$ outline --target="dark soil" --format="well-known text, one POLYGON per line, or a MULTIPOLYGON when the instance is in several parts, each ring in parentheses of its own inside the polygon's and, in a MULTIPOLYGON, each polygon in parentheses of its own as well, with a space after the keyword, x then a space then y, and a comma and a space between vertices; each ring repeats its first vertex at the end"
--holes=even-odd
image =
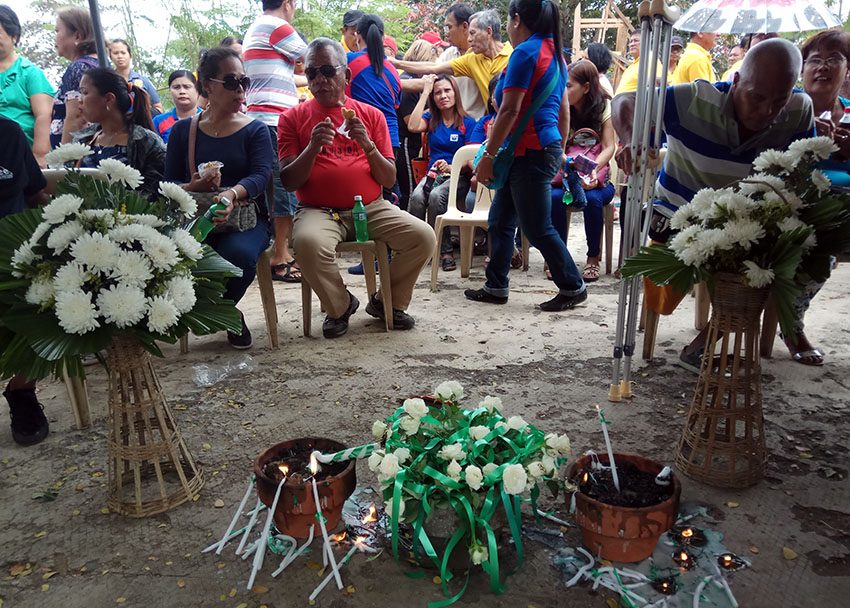
POLYGON ((617 465, 617 469, 620 486, 620 493, 615 488, 612 475, 609 469, 601 471, 580 471, 578 475, 579 491, 591 498, 610 505, 637 508, 645 507, 659 504, 670 498, 673 492, 673 485, 661 486, 655 483, 655 475, 640 470, 627 461, 617 465), (587 481, 583 482, 585 472, 589 473, 587 481))
MULTIPOLYGON (((287 450, 276 459, 271 460, 264 465, 263 471, 266 476, 278 483, 283 479, 283 473, 279 470, 279 465, 285 465, 289 467, 288 478, 288 483, 299 484, 314 477, 309 467, 310 461, 310 452, 304 451, 287 450)), ((317 482, 321 481, 326 478, 340 474, 348 466, 349 461, 334 463, 320 464, 320 469, 315 476, 317 482)))

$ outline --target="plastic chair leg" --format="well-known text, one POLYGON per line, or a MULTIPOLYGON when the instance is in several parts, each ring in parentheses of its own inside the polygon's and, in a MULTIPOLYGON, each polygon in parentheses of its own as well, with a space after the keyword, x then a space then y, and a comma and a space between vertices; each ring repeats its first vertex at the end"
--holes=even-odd
POLYGON ((437 275, 440 264, 440 235, 442 234, 443 226, 443 217, 437 216, 435 223, 435 232, 437 236, 435 248, 431 260, 431 292, 437 292, 437 275))
POLYGON ((763 319, 763 325, 760 340, 760 353, 763 358, 772 358, 772 352, 778 328, 778 317, 777 310, 771 298, 765 308, 763 319))
POLYGON ((710 298, 707 287, 705 283, 698 283, 695 287, 695 328, 700 331, 707 326, 709 320, 710 306, 710 298))
POLYGON ((278 322, 278 317, 270 261, 270 251, 268 250, 259 257, 256 273, 265 319, 267 331, 272 349, 279 349, 278 322))
POLYGON ((378 262, 381 286, 381 297, 385 315, 385 323, 387 331, 393 330, 393 308, 389 259, 386 243, 376 240, 375 245, 378 262))
POLYGON ((179 342, 180 350, 180 354, 183 355, 188 354, 189 350, 188 341, 188 334, 180 337, 179 342))
POLYGON ((460 272, 462 279, 469 276, 472 260, 474 226, 470 225, 459 226, 460 232, 460 272))
POLYGON ((645 311, 646 316, 643 346, 643 359, 647 361, 651 361, 653 357, 659 318, 659 314, 647 307, 645 311))
POLYGON ((302 276, 301 288, 302 296, 302 316, 303 334, 306 338, 311 336, 311 317, 312 313, 311 309, 312 299, 312 290, 306 279, 302 276))
POLYGON ((530 244, 527 238, 523 234, 522 241, 522 247, 523 267, 523 271, 529 271, 529 260, 530 244))
POLYGON ((371 251, 364 249, 361 253, 362 261, 367 289, 368 297, 370 297, 377 292, 377 286, 375 268, 375 255, 371 251))

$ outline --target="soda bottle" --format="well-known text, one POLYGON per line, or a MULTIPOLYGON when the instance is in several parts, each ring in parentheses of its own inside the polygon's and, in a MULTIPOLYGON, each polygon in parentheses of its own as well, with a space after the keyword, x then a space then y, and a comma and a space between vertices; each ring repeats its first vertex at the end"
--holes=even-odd
POLYGON ((366 209, 363 203, 361 195, 357 195, 355 198, 354 206, 352 211, 356 241, 362 243, 369 240, 366 209))
POLYGON ((190 234, 199 242, 203 242, 216 225, 212 222, 217 215, 216 211, 222 211, 226 209, 229 201, 224 197, 220 202, 212 204, 204 214, 197 218, 189 229, 190 234))
POLYGON ((845 128, 850 128, 850 107, 845 107, 843 115, 839 122, 840 125, 845 128))

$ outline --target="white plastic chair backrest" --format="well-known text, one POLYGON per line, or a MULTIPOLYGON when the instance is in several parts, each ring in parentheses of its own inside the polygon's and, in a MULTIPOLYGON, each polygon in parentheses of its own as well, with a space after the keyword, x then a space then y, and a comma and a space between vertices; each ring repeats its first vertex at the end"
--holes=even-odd
MULTIPOLYGON (((46 193, 51 196, 55 195, 58 183, 66 176, 69 170, 65 169, 47 169, 41 170, 47 182, 45 190, 46 193)), ((91 168, 74 169, 85 175, 91 175, 99 179, 105 179, 105 175, 99 169, 91 168)))
POLYGON ((469 162, 473 160, 480 146, 477 144, 470 144, 462 147, 456 151, 451 164, 451 169, 449 195, 448 199, 450 208, 454 208, 454 203, 457 199, 457 192, 459 179, 462 168, 466 166, 469 162))
POLYGON ((480 214, 488 214, 494 195, 494 191, 480 184, 478 184, 475 194, 475 203, 473 212, 480 214))

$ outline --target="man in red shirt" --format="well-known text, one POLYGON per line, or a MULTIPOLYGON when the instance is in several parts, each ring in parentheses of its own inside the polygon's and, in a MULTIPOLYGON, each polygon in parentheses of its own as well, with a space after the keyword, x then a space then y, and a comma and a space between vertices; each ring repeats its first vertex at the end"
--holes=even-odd
MULTIPOLYGON (((305 73, 313 98, 288 110, 279 118, 278 141, 282 185, 297 194, 298 204, 294 222, 293 238, 297 260, 307 281, 319 297, 328 315, 323 324, 323 336, 333 338, 345 335, 349 319, 360 303, 345 287, 336 262, 335 248, 339 242, 355 239, 352 212, 355 196, 361 196, 366 205, 369 237, 385 242, 394 253, 390 268, 392 287, 392 317, 395 329, 411 329, 416 321, 406 313, 416 279, 435 248, 435 234, 428 224, 399 209, 382 198, 382 188, 391 188, 395 182, 396 168, 386 120, 379 110, 345 96, 345 89, 350 76, 345 52, 339 43, 326 38, 319 38, 310 43, 305 54, 305 73)), ((372 295, 365 309, 368 314, 383 319, 385 312, 378 293, 372 295)))

